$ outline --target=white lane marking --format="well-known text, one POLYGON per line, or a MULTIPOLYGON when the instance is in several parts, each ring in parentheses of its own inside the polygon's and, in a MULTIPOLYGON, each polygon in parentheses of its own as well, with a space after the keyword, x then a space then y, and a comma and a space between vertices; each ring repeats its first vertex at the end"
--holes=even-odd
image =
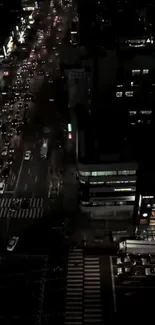
POLYGON ((38 176, 36 174, 35 181, 36 183, 38 179, 38 176))
POLYGON ((27 184, 25 184, 24 191, 28 190, 27 189, 27 184))
POLYGON ((15 187, 15 191, 16 191, 18 186, 21 174, 23 166, 24 160, 23 158, 22 160, 19 171, 16 183, 15 187))
POLYGON ((16 176, 13 172, 11 179, 10 184, 13 185, 15 181, 16 177, 16 176))
POLYGON ((30 167, 28 170, 28 175, 30 175, 30 167))
POLYGON ((116 298, 115 285, 114 276, 113 269, 113 265, 112 258, 110 255, 110 262, 111 276, 112 287, 113 299, 114 308, 114 312, 117 312, 116 302, 116 298))

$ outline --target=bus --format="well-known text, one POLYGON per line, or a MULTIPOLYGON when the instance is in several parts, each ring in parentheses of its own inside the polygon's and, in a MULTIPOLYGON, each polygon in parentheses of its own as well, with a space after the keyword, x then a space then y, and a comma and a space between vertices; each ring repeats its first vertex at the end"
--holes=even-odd
POLYGON ((119 243, 119 253, 132 254, 138 254, 145 255, 150 254, 155 255, 155 241, 135 240, 126 240, 119 243))
POLYGON ((44 137, 42 144, 40 152, 40 155, 42 159, 47 159, 48 149, 48 139, 45 139, 44 137))

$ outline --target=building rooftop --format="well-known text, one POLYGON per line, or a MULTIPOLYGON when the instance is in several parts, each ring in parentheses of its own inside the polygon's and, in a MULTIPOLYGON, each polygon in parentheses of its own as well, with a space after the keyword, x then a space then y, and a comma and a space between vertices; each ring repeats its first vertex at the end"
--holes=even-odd
POLYGON ((103 108, 104 112, 96 114, 98 116, 87 117, 86 119, 82 118, 82 122, 79 120, 79 162, 87 164, 104 163, 124 162, 137 161, 138 157, 138 144, 134 137, 128 128, 127 121, 122 115, 122 112, 115 109, 116 108, 111 108, 111 110, 107 110, 103 108))

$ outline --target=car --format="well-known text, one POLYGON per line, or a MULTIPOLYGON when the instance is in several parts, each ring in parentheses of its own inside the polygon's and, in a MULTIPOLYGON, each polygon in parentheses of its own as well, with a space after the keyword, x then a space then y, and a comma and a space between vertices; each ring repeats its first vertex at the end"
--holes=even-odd
POLYGON ((8 115, 7 120, 9 123, 12 121, 12 116, 10 115, 8 115))
POLYGON ((10 141, 7 139, 5 141, 5 146, 9 146, 10 141))
POLYGON ((13 161, 14 160, 10 157, 9 157, 6 162, 6 167, 8 165, 12 165, 13 161))
POLYGON ((8 153, 8 148, 9 147, 5 146, 4 147, 1 154, 2 156, 6 156, 8 153))
POLYGON ((18 103, 18 108, 22 108, 23 104, 24 103, 19 102, 21 103, 18 103))
POLYGON ((7 246, 7 251, 11 251, 9 252, 13 251, 17 244, 19 239, 19 237, 15 236, 13 236, 10 240, 7 246))
POLYGON ((4 179, 0 181, 0 194, 3 194, 5 189, 5 180, 4 179))
POLYGON ((2 170, 1 174, 3 178, 7 178, 9 175, 10 170, 7 164, 3 170, 2 170))
POLYGON ((10 146, 9 149, 9 153, 14 153, 14 148, 10 146))
POLYGON ((7 111, 7 107, 5 106, 3 106, 2 111, 3 113, 7 111))
POLYGON ((13 136, 13 132, 14 132, 12 128, 8 130, 8 135, 7 133, 8 137, 12 137, 13 136))
POLYGON ((20 206, 20 200, 18 199, 13 199, 13 201, 11 203, 10 207, 10 211, 14 212, 15 211, 19 210, 20 206))
POLYGON ((7 124, 3 123, 1 129, 2 136, 3 135, 7 134, 6 133, 6 125, 7 124))
POLYGON ((22 203, 21 204, 21 209, 25 210, 29 209, 30 203, 30 199, 25 199, 27 198, 23 199, 22 203))
POLYGON ((10 105, 9 108, 9 112, 12 113, 14 108, 13 109, 13 105, 10 105))
POLYGON ((24 108, 26 111, 29 107, 29 105, 28 104, 24 104, 24 108))
POLYGON ((32 151, 28 150, 25 152, 24 159, 25 160, 30 160, 31 156, 31 152, 32 151))
POLYGON ((0 170, 2 168, 4 163, 3 159, 0 159, 0 170))
POLYGON ((10 102, 8 99, 5 103, 5 106, 9 106, 10 102))
POLYGON ((12 126, 16 126, 18 123, 17 119, 13 119, 12 122, 12 126))

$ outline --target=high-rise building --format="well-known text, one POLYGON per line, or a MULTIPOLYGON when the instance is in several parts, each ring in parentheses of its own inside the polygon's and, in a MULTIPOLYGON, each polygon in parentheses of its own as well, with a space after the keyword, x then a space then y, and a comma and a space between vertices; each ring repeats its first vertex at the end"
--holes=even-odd
POLYGON ((126 127, 127 120, 123 121, 119 112, 111 112, 107 110, 101 113, 98 112, 97 116, 92 116, 84 118, 78 123, 77 152, 78 152, 77 163, 77 174, 79 182, 79 193, 80 207, 82 211, 88 213, 93 217, 100 216, 103 218, 132 218, 133 215, 136 189, 137 174, 138 168, 137 149, 136 144, 130 136, 126 127))

